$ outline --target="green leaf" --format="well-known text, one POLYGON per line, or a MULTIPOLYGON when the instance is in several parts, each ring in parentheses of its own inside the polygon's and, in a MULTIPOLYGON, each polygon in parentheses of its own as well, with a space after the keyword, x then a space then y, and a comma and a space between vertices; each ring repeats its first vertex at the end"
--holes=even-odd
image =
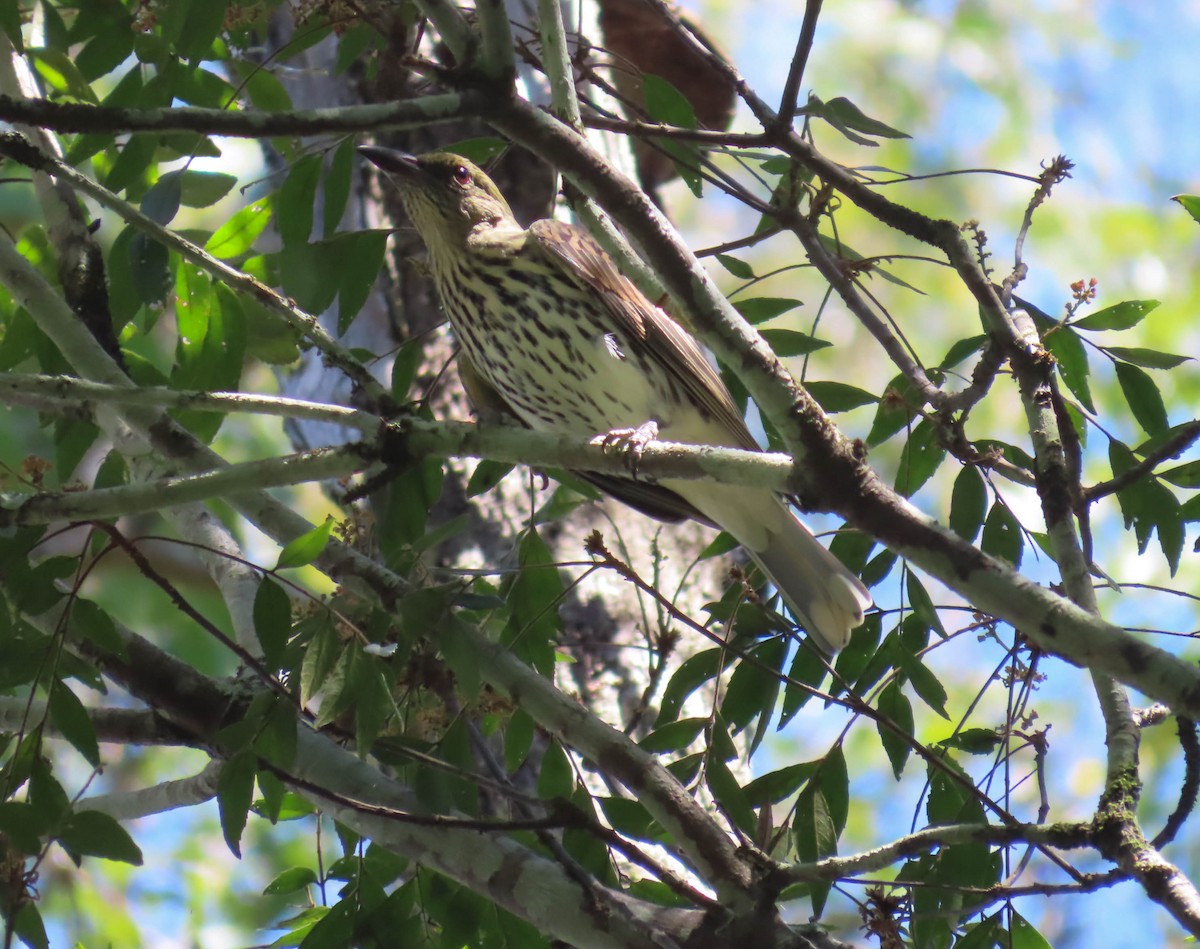
POLYGON ((331 723, 344 711, 352 705, 355 697, 353 687, 354 673, 358 658, 362 655, 361 650, 355 641, 339 642, 336 657, 336 661, 324 681, 322 699, 319 711, 313 722, 315 728, 320 729, 331 723))
POLYGON ((395 705, 383 676, 386 665, 378 659, 363 654, 354 664, 352 688, 353 696, 351 704, 354 709, 355 739, 355 749, 360 758, 366 758, 380 733, 391 718, 395 709, 395 705))
POLYGON ((116 820, 107 814, 97 811, 80 811, 70 816, 56 839, 74 856, 94 856, 139 866, 143 863, 142 853, 128 833, 116 820))
POLYGON ((263 652, 264 663, 273 668, 278 665, 291 631, 292 612, 290 599, 282 586, 269 577, 263 577, 257 590, 253 610, 253 619, 256 635, 263 652))
POLYGON ((873 394, 855 386, 834 381, 805 382, 804 387, 825 412, 830 414, 849 410, 878 402, 878 398, 873 394))
POLYGON ((652 816, 640 802, 628 798, 600 797, 598 803, 608 822, 613 828, 623 835, 639 839, 649 839, 654 832, 652 816))
MULTIPOLYGON (((253 751, 268 763, 284 769, 291 767, 295 759, 298 738, 297 727, 297 713, 292 701, 277 695, 264 712, 259 729, 252 742, 253 751)), ((274 806, 276 819, 283 791, 283 785, 270 789, 263 787, 264 777, 270 778, 271 771, 259 771, 260 786, 265 796, 271 789, 279 794, 274 806)))
MULTIPOLYGON (((466 636, 446 635, 441 641, 443 655, 455 677, 458 689, 465 695, 477 695, 483 693, 482 676, 480 669, 480 657, 476 651, 468 646, 466 636)), ((456 628, 465 627, 466 623, 456 615, 450 614, 441 619, 442 624, 456 628)))
POLYGON ((986 481, 975 466, 965 466, 956 478, 952 491, 949 519, 950 527, 966 541, 973 542, 982 527, 987 510, 987 494, 986 481))
MULTIPOLYGON (((879 445, 904 428, 916 417, 923 404, 923 400, 917 391, 903 374, 899 374, 885 387, 884 394, 878 401, 878 407, 867 442, 871 448, 879 445)), ((931 380, 934 374, 930 372, 931 380)))
POLYGON ((394 397, 402 402, 406 400, 410 389, 422 362, 424 354, 424 341, 419 337, 405 341, 396 352, 392 370, 392 385, 391 392, 394 397))
POLYGON ((1130 408, 1141 427, 1150 435, 1155 435, 1167 429, 1169 424, 1166 409, 1160 392, 1154 381, 1145 371, 1129 363, 1117 362, 1115 368, 1119 384, 1130 408))
POLYGON ((509 147, 509 143, 501 139, 493 137, 477 137, 473 138, 458 140, 446 147, 447 151, 466 158, 477 165, 483 166, 499 156, 509 147))
POLYGON ((47 759, 34 755, 30 761, 27 799, 33 806, 40 827, 54 827, 67 816, 72 804, 65 790, 55 777, 47 759))
POLYGON ((1157 476, 1179 487, 1191 489, 1200 488, 1200 460, 1190 462, 1165 470, 1157 472, 1157 476))
POLYGON ((444 471, 439 459, 427 458, 417 462, 401 472, 388 487, 383 507, 383 516, 379 517, 376 532, 380 540, 380 547, 389 565, 408 565, 412 558, 412 545, 418 543, 426 534, 429 512, 440 495, 444 471))
POLYGON ((1003 939, 1006 949, 1052 949, 1051 943, 1023 917, 1014 910, 1010 910, 1011 925, 1007 937, 1003 939))
POLYGON ((543 799, 561 798, 569 800, 574 784, 574 770, 568 757, 560 745, 553 741, 547 746, 537 778, 537 794, 543 799))
POLYGON ((783 329, 766 329, 759 332, 768 343, 777 356, 783 358, 804 355, 832 346, 830 342, 819 339, 809 334, 793 330, 783 329))
POLYGON ((818 782, 826 801, 828 811, 834 825, 835 834, 839 838, 844 831, 848 820, 850 801, 849 777, 843 744, 838 743, 826 756, 821 763, 817 775, 818 782))
POLYGON ((1009 509, 999 501, 995 501, 992 506, 985 522, 980 548, 986 553, 1004 560, 1015 567, 1019 567, 1022 555, 1024 542, 1019 523, 1009 509))
POLYGON ((329 542, 335 522, 330 515, 323 523, 289 542, 282 550, 274 569, 279 570, 308 565, 323 553, 329 542))
POLYGON ((1132 348, 1112 346, 1104 348, 1105 352, 1116 358, 1142 367, 1156 369, 1173 369, 1187 361, 1191 361, 1194 357, 1183 356, 1144 348, 1132 348))
POLYGON ((334 152, 328 173, 325 177, 323 187, 323 234, 327 236, 336 232, 344 214, 352 184, 354 164, 354 141, 348 137, 334 152))
POLYGON ((316 624, 315 632, 305 648, 301 669, 301 705, 307 706, 324 686, 326 679, 342 652, 342 642, 331 620, 324 612, 311 618, 311 622, 316 624))
POLYGON ((37 73, 48 89, 63 96, 67 96, 84 103, 97 104, 97 100, 90 84, 71 57, 61 50, 42 48, 29 48, 28 54, 37 73))
POLYGON ((532 717, 522 710, 517 709, 510 720, 504 736, 504 745, 505 763, 509 772, 515 772, 524 762, 528 755, 537 726, 532 717))
POLYGON ((946 451, 939 441, 937 428, 928 419, 922 419, 913 429, 906 442, 897 469, 895 490, 908 498, 931 478, 946 456, 946 451))
POLYGON ((94 726, 83 704, 66 682, 60 680, 55 682, 50 692, 48 704, 51 721, 73 747, 96 769, 101 765, 98 744, 94 726))
POLYGON ((1172 576, 1177 572, 1184 541, 1184 524, 1181 506, 1170 490, 1155 479, 1147 484, 1150 489, 1152 501, 1148 506, 1159 538, 1160 547, 1167 562, 1172 576))
POLYGON ((50 949, 48 937, 39 911, 35 902, 29 901, 21 904, 12 918, 13 933, 26 945, 33 949, 50 949))
POLYGON ((1059 372, 1064 382, 1070 390, 1090 412, 1095 412, 1089 382, 1090 368, 1085 348, 1077 334, 1070 328, 1056 325, 1054 331, 1044 333, 1043 341, 1048 350, 1058 363, 1059 372))
MULTIPOLYGON (((0 3, 0 28, 8 37, 16 52, 23 55, 26 51, 23 42, 20 10, 18 4, 12 0, 6 0, 0 3)), ((54 46, 53 41, 48 41, 48 45, 54 46)))
POLYGON ((241 858, 240 841, 245 828, 252 799, 257 764, 255 756, 250 751, 241 751, 226 760, 221 769, 217 784, 217 796, 223 836, 230 850, 236 857, 241 858))
POLYGON ((755 274, 751 265, 737 258, 724 254, 717 254, 716 259, 729 273, 738 278, 747 280, 755 278, 755 274))
POLYGON ((142 213, 157 223, 164 226, 168 225, 179 210, 182 193, 182 180, 180 172, 169 172, 161 177, 143 196, 139 206, 142 213))
MULTIPOLYGON (((140 302, 151 305, 157 305, 163 301, 171 285, 170 256, 166 247, 141 232, 132 232, 128 242, 128 260, 131 282, 140 302)), ((131 319, 133 314, 127 314, 127 319, 131 319)))
POLYGON ((1186 194, 1179 194, 1172 196, 1171 200, 1178 202, 1197 222, 1200 222, 1200 195, 1186 194))
POLYGON ((204 345, 217 304, 217 300, 212 281, 207 272, 194 264, 184 261, 179 264, 176 274, 176 319, 179 336, 177 355, 184 374, 174 380, 180 387, 193 388, 204 388, 204 367, 200 364, 204 351, 204 345))
POLYGON ((706 769, 706 781, 715 801, 725 814, 743 832, 753 838, 756 828, 756 819, 742 789, 726 764, 718 755, 709 754, 707 758, 706 769))
POLYGON ((906 655, 902 654, 900 665, 912 685, 915 692, 931 709, 944 718, 949 719, 949 715, 946 709, 947 691, 935 674, 916 655, 906 655))
POLYGON ((698 147, 692 144, 678 140, 666 139, 659 139, 657 145, 662 152, 672 159, 677 173, 692 192, 698 198, 702 197, 703 191, 703 179, 698 170, 701 163, 701 157, 698 147))
POLYGON ((938 365, 942 370, 954 367, 970 356, 982 349, 987 340, 986 335, 977 335, 956 341, 951 347, 938 365))
POLYGON ((800 786, 814 775, 821 762, 815 761, 787 766, 754 779, 743 789, 748 802, 753 806, 760 807, 766 804, 776 804, 790 797, 800 786))
MULTIPOLYGON (((878 711, 897 727, 905 735, 913 735, 914 721, 911 704, 896 682, 892 682, 881 691, 878 701, 878 711)), ((899 781, 911 749, 910 743, 896 733, 894 729, 880 722, 876 724, 879 735, 892 767, 895 778, 899 781)))
POLYGON ((316 190, 322 174, 322 158, 319 154, 304 156, 293 165, 278 192, 274 202, 276 227, 285 246, 306 243, 311 235, 314 217, 314 205, 316 190))
POLYGON ((76 598, 72 603, 71 618, 73 629, 106 651, 122 659, 126 657, 125 645, 119 634, 111 617, 93 601, 76 598))
POLYGON ((242 256, 252 249, 255 242, 267 226, 271 219, 271 206, 268 200, 260 200, 238 211, 215 232, 204 245, 204 249, 220 259, 229 260, 242 256))
MULTIPOLYGON (((0 829, 6 836, 10 845, 25 854, 30 856, 38 854, 43 847, 40 838, 47 830, 46 821, 42 819, 35 808, 26 801, 0 801, 0 829)), ((13 772, 9 768, 8 775, 13 772)), ((30 742, 31 747, 36 743, 30 742)))
POLYGON ((298 949, 344 949, 354 944, 354 922, 352 914, 355 902, 351 899, 344 899, 332 905, 299 942, 298 949))
MULTIPOLYGON (((818 114, 844 132, 847 128, 874 136, 895 139, 911 138, 909 135, 863 113, 852 101, 844 97, 837 97, 820 105, 818 114)), ((809 106, 820 101, 810 97, 809 106)), ((808 112, 807 108, 800 112, 808 112)))
POLYGON ((535 530, 526 530, 521 539, 519 551, 519 572, 510 586, 506 600, 511 612, 504 636, 504 642, 517 644, 517 651, 545 674, 549 674, 553 661, 553 653, 547 647, 556 637, 560 622, 558 607, 564 593, 563 581, 551 551, 539 532, 535 530))
POLYGON ((229 0, 205 0, 189 4, 185 24, 178 41, 178 55, 193 64, 209 57, 210 50, 224 24, 226 10, 229 0))
POLYGON ((1092 331, 1105 330, 1125 330, 1137 325, 1151 312, 1161 304, 1157 300, 1129 300, 1104 308, 1069 324, 1074 328, 1092 331))
MULTIPOLYGON (((721 714, 734 734, 746 728, 757 716, 769 721, 779 692, 779 680, 787 650, 786 640, 774 637, 752 648, 749 654, 759 662, 743 660, 738 662, 731 676, 720 706, 721 714)), ((751 755, 758 742, 752 742, 751 755)))
POLYGON ((157 137, 144 133, 138 133, 131 136, 120 150, 105 180, 105 187, 114 192, 119 192, 129 189, 128 197, 133 201, 142 193, 149 183, 146 179, 148 171, 154 162, 157 145, 157 137))
POLYGON ((934 631, 943 639, 948 637, 931 597, 915 572, 910 571, 907 576, 906 589, 911 609, 914 615, 918 617, 923 628, 934 631))
MULTIPOLYGON (((797 857, 803 862, 812 862, 837 854, 837 832, 824 792, 818 787, 810 783, 799 795, 796 803, 793 827, 793 836, 797 857)), ((821 915, 832 884, 813 882, 810 894, 814 916, 821 915)))
POLYGON ((781 707, 778 728, 782 729, 813 696, 813 692, 823 681, 827 674, 825 663, 815 650, 807 649, 797 649, 788 673, 788 681, 785 686, 781 707))
POLYGON ((646 111, 653 120, 665 124, 690 129, 698 128, 695 112, 689 100, 675 86, 660 76, 652 74, 643 74, 643 93, 646 111))
POLYGON ((299 891, 317 883, 318 879, 315 871, 307 867, 293 867, 277 875, 263 890, 263 895, 283 895, 299 891))
POLYGON ((742 300, 733 304, 736 310, 750 323, 756 325, 773 319, 802 305, 801 301, 786 298, 760 297, 742 300))
POLYGON ((344 334, 370 295, 383 262, 389 232, 384 230, 365 230, 341 236, 338 241, 337 253, 341 262, 340 273, 338 320, 338 333, 344 334))
POLYGON ((700 717, 675 720, 657 728, 638 742, 644 750, 655 753, 673 752, 685 749, 695 741, 708 725, 708 719, 700 717))
POLYGON ((290 296, 306 311, 312 313, 322 313, 332 305, 338 293, 341 278, 337 239, 331 239, 312 243, 298 242, 286 244, 277 256, 280 278, 284 291, 290 296))
POLYGON ((233 175, 223 173, 188 169, 177 173, 181 176, 181 201, 186 207, 201 208, 212 206, 228 194, 237 183, 238 179, 233 175))
POLYGON ((660 728, 667 723, 676 720, 684 702, 695 690, 718 674, 720 670, 724 651, 714 647, 697 653, 683 661, 667 683, 659 707, 659 712, 656 722, 656 728, 660 728))
POLYGON ((292 102, 290 96, 280 81, 269 68, 264 65, 240 59, 234 59, 225 64, 239 77, 243 91, 255 108, 268 112, 280 112, 292 110, 292 102))
POLYGON ((278 823, 283 810, 288 793, 282 782, 273 772, 260 768, 257 775, 257 782, 261 796, 252 803, 252 809, 254 813, 264 818, 274 825, 278 823))
POLYGON ((979 727, 963 729, 949 738, 943 740, 937 744, 944 747, 958 749, 969 754, 991 754, 1000 743, 1000 737, 995 729, 979 727))
POLYGON ((492 461, 486 459, 479 462, 469 478, 465 493, 468 498, 476 497, 489 491, 497 485, 515 467, 512 463, 492 461))

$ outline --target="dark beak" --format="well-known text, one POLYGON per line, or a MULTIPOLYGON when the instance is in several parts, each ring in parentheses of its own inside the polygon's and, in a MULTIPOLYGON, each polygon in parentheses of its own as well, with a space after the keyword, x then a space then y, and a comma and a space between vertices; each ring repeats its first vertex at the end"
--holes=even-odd
POLYGON ((420 169, 416 157, 407 153, 396 150, 370 145, 358 146, 357 151, 383 171, 405 178, 411 178, 417 174, 420 169))

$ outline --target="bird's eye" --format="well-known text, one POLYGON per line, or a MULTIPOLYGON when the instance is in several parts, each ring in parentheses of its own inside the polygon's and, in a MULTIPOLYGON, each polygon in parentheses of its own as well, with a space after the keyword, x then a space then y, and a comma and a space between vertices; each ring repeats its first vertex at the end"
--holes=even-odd
POLYGON ((454 182, 460 186, 465 186, 469 184, 472 178, 470 170, 466 166, 460 165, 454 168, 452 175, 454 182))

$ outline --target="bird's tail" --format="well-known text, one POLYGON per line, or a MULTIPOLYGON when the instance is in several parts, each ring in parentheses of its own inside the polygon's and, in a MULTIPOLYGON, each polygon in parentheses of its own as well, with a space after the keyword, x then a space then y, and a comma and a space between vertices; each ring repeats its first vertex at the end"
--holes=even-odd
POLYGON ((873 601, 862 582, 828 551, 790 511, 780 496, 763 489, 737 489, 698 482, 663 480, 661 485, 679 494, 707 519, 732 534, 777 587, 791 611, 820 649, 830 655, 845 647, 853 629, 863 622, 864 611, 873 601))
POLYGON ((864 612, 873 602, 863 583, 826 549, 802 523, 780 504, 781 520, 769 530, 766 544, 759 549, 748 549, 751 556, 781 593, 783 599, 817 646, 827 654, 835 653, 847 645, 852 630, 863 622, 864 612))

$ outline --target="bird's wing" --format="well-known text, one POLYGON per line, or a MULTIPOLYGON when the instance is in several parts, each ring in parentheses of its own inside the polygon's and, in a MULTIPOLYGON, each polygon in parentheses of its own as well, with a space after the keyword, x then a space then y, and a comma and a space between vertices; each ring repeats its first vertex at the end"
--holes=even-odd
POLYGON ((730 436, 729 446, 758 451, 759 446, 749 431, 728 389, 689 333, 645 297, 617 268, 615 262, 586 231, 560 221, 542 220, 530 225, 529 234, 534 247, 569 276, 600 297, 618 324, 634 339, 642 343, 655 361, 679 382, 700 409, 724 428, 730 436))
MULTIPOLYGON (((707 518, 674 491, 648 481, 573 469, 573 474, 605 493, 613 496, 648 516, 671 523, 691 518, 712 524, 707 518)), ((457 354, 459 375, 468 398, 480 419, 502 424, 523 425, 517 412, 513 410, 498 390, 489 385, 463 350, 459 349, 457 354)))

